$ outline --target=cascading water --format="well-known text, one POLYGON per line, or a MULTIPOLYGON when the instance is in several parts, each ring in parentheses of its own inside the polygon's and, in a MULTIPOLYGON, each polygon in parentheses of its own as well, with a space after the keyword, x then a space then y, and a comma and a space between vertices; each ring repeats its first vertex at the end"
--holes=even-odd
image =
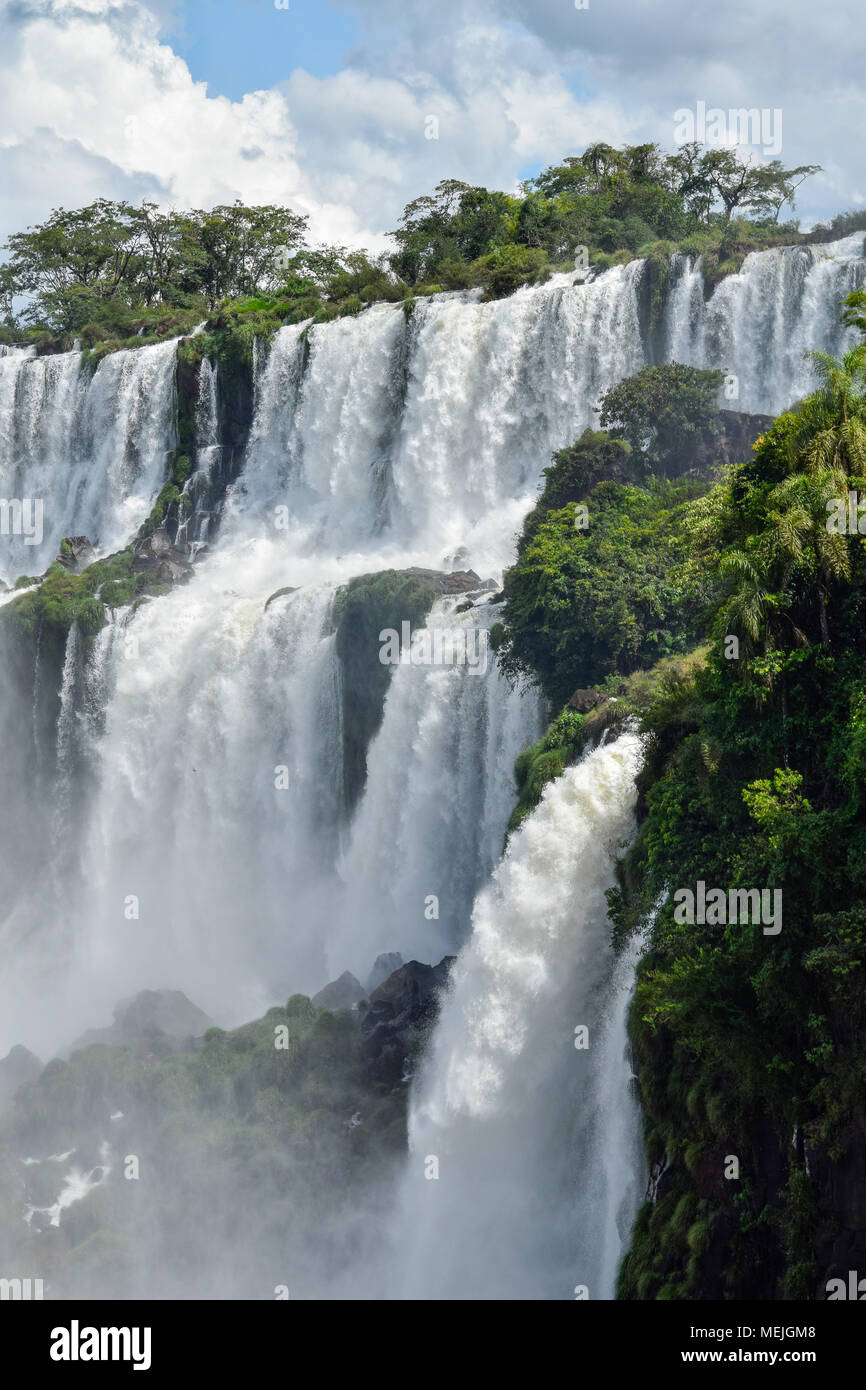
POLYGON ((642 364, 636 288, 641 263, 636 262, 576 288, 572 276, 557 276, 541 290, 523 289, 503 301, 483 305, 461 294, 418 301, 408 322, 401 308, 379 304, 359 317, 324 325, 280 329, 261 375, 257 411, 244 475, 233 504, 237 513, 258 522, 281 503, 289 509, 293 539, 301 552, 322 548, 361 551, 415 548, 436 565, 463 546, 478 571, 499 568, 510 558, 513 534, 533 500, 542 461, 592 422, 592 408, 604 389, 642 364))
MULTIPOLYGON (((340 590, 352 577, 393 569, 468 570, 498 583, 549 456, 593 423, 600 394, 644 363, 640 261, 577 284, 569 274, 488 305, 465 293, 419 299, 410 315, 390 304, 327 324, 286 326, 256 355, 254 419, 238 478, 228 486, 216 539, 206 529, 224 483, 216 367, 201 366, 195 446, 178 541, 198 562, 190 580, 162 597, 112 613, 112 623, 87 644, 71 634, 64 651, 40 628, 30 668, 0 618, 0 715, 7 796, 0 817, 8 857, 0 867, 2 1039, 45 1053, 106 1016, 119 997, 146 987, 182 988, 223 1025, 244 1021, 295 990, 311 992, 347 968, 362 978, 385 950, 431 962, 458 950, 461 958, 413 1103, 413 1155, 400 1208, 416 1235, 393 1256, 408 1296, 570 1297, 576 1284, 607 1298, 635 1202, 640 1163, 623 1025, 635 954, 612 960, 604 906, 612 846, 630 827, 639 747, 631 734, 591 754, 553 785, 495 870, 513 797, 512 762, 541 728, 538 699, 509 690, 494 668, 402 662, 395 668, 367 758, 364 792, 347 819, 343 764, 345 679, 334 630, 340 590), (59 830, 65 851, 46 876, 44 847, 59 830), (590 1026, 589 1052, 574 1049, 574 1026, 590 1026), (439 1156, 439 1180, 423 1177, 424 1156, 439 1156)), ((25 351, 0 353, 0 493, 46 499, 42 547, 8 536, 1 567, 6 577, 43 572, 65 535, 86 534, 103 553, 127 543, 154 503, 174 444, 175 342, 107 356, 90 378, 76 352, 40 359, 25 351)), ((667 356, 738 374, 741 408, 772 412, 790 404, 810 383, 801 348, 843 346, 833 301, 864 278, 863 235, 829 246, 761 252, 705 299, 700 264, 676 258, 660 330, 667 356)), ((498 607, 438 598, 426 626, 448 643, 464 628, 486 633, 498 607)))
POLYGON ((387 699, 384 722, 368 756, 368 784, 338 869, 348 891, 328 956, 332 973, 346 967, 363 978, 373 958, 381 952, 398 951, 407 957, 434 961, 461 945, 476 890, 488 877, 501 852, 504 822, 513 799, 513 765, 520 751, 539 736, 539 703, 533 696, 516 697, 499 674, 486 644, 488 625, 499 609, 475 609, 471 615, 454 612, 456 599, 438 602, 426 625, 429 632, 442 635, 446 660, 440 665, 412 664, 410 651, 405 650, 387 699), (425 909, 432 897, 436 899, 435 916, 425 909), (478 645, 469 654, 467 636, 478 645), (367 924, 359 939, 358 923, 367 924))
POLYGON ((836 242, 792 248, 777 248, 747 256, 739 273, 724 278, 707 301, 700 258, 675 256, 672 268, 672 283, 665 316, 665 358, 696 366, 720 368, 737 376, 738 395, 729 402, 734 409, 778 414, 814 387, 814 372, 805 354, 816 348, 837 356, 856 341, 856 333, 840 325, 839 303, 843 296, 866 282, 862 231, 836 242))
POLYGON ((19 533, 0 536, 0 576, 10 581, 23 574, 40 575, 56 557, 63 536, 86 535, 102 554, 124 546, 147 515, 165 475, 167 455, 174 443, 176 341, 114 353, 102 359, 91 377, 82 367, 78 351, 37 358, 25 350, 0 355, 0 497, 40 503, 42 522, 36 545, 19 533))
POLYGON ((175 545, 178 550, 186 549, 192 561, 208 543, 211 523, 220 506, 216 496, 222 472, 224 451, 220 441, 218 395, 218 367, 205 357, 199 367, 199 387, 195 418, 195 449, 194 470, 183 487, 175 545))
POLYGON ((610 1298, 617 1260, 637 1206, 640 1167, 637 1107, 626 1084, 624 1011, 631 979, 613 959, 604 893, 613 883, 612 851, 631 831, 641 753, 638 736, 629 733, 595 750, 548 787, 539 806, 514 834, 505 857, 475 903, 471 937, 457 961, 434 1038, 414 1091, 410 1117, 411 1155, 395 1226, 400 1253, 393 1256, 398 1277, 391 1295, 414 1298, 569 1298, 583 1285, 591 1298, 610 1298), (576 1029, 588 1029, 588 1047, 576 1047, 576 1029))

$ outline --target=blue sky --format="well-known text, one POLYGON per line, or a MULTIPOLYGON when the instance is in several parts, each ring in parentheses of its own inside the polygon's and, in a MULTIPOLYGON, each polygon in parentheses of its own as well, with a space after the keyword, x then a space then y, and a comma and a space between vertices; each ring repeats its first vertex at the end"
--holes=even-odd
POLYGON ((163 30, 174 51, 187 61, 194 81, 207 81, 210 94, 240 100, 246 92, 273 87, 299 66, 319 78, 338 72, 345 54, 360 37, 360 24, 355 17, 320 0, 289 0, 289 9, 277 9, 272 0, 183 0, 163 30))

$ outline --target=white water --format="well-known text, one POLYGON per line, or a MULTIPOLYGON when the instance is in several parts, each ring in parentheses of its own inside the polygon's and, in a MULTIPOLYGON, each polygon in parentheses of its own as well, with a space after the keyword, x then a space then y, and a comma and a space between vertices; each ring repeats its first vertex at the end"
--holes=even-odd
POLYGON ((81 366, 81 353, 73 352, 35 358, 30 351, 12 351, 0 356, 0 497, 41 501, 43 510, 43 535, 40 544, 29 545, 21 535, 0 536, 0 577, 9 582, 22 574, 40 575, 56 556, 63 536, 86 535, 102 554, 123 547, 145 518, 164 479, 167 453, 174 446, 176 340, 105 356, 91 377, 81 366))
MULTIPOLYGON (((516 696, 499 675, 491 653, 485 669, 473 674, 464 666, 398 666, 389 695, 383 725, 368 753, 368 785, 338 869, 348 889, 328 956, 331 974, 346 967, 364 979, 372 959, 382 952, 397 950, 407 959, 438 960, 462 943, 477 887, 487 879, 502 851, 504 825, 514 799, 513 765, 519 753, 541 733, 538 699, 516 696), (436 897, 436 918, 427 909, 429 897, 436 897)), ((428 625, 450 633, 485 627, 499 610, 454 613, 455 599, 435 606, 428 625)))
POLYGON ((178 550, 186 550, 190 559, 195 560, 207 544, 212 520, 220 505, 214 496, 223 464, 223 447, 220 442, 218 400, 218 368, 205 357, 200 364, 198 397, 196 405, 194 471, 183 487, 182 509, 174 544, 178 550))
POLYGON ((631 832, 641 743, 628 733, 614 743, 596 749, 547 788, 541 804, 512 837, 507 854, 475 904, 471 937, 458 960, 429 1055, 414 1091, 410 1120, 410 1161, 399 1215, 398 1296, 413 1298, 570 1298, 581 1284, 593 1299, 611 1297, 616 1266, 637 1205, 641 1172, 637 1106, 629 1095, 624 1017, 634 960, 614 966, 604 891, 613 884, 612 852, 631 832), (574 1048, 577 1026, 589 1027, 589 1048, 574 1048), (431 1157, 438 1162, 438 1177, 429 1177, 431 1157))
POLYGON ((277 334, 261 375, 258 410, 244 475, 234 503, 235 523, 260 530, 281 503, 290 509, 292 540, 300 553, 413 550, 435 566, 464 546, 478 572, 499 568, 510 558, 513 534, 534 497, 540 472, 552 450, 571 441, 592 419, 592 408, 603 390, 642 364, 635 290, 641 266, 636 262, 577 289, 569 276, 559 276, 541 290, 522 289, 505 301, 483 305, 458 295, 419 301, 407 325, 402 308, 382 304, 357 317, 321 326, 284 328, 277 334))
MULTIPOLYGON (((466 944, 412 1111, 413 1159, 405 1193, 400 1295, 569 1298, 578 1283, 609 1297, 641 1170, 623 1034, 634 955, 612 961, 602 892, 611 879, 611 843, 629 832, 638 749, 629 735, 568 771, 517 835, 490 885, 514 797, 512 762, 539 730, 538 702, 509 691, 493 670, 398 665, 368 758, 366 791, 348 820, 343 796, 341 679, 330 615, 338 587, 357 574, 413 565, 475 571, 498 582, 550 454, 592 423, 601 392, 644 362, 638 319, 641 266, 635 262, 579 287, 569 275, 489 305, 459 294, 418 302, 411 318, 387 304, 327 325, 284 328, 257 358, 255 420, 240 480, 228 491, 215 543, 206 504, 220 460, 217 376, 209 365, 201 374, 191 523, 180 538, 199 559, 191 582, 114 620, 87 650, 70 634, 52 745, 40 734, 48 714, 43 665, 22 674, 9 647, 0 668, 5 797, 0 816, 7 856, 0 868, 0 1048, 22 1041, 44 1057, 87 1027, 105 1023, 119 997, 145 987, 180 988, 224 1026, 251 1018, 295 990, 312 992, 347 968, 363 978, 381 950, 432 962, 466 944), (427 1182, 418 1165, 431 1152, 442 1159, 439 1180, 427 1182), (574 1051, 573 1027, 590 1024, 591 1051, 574 1051), (44 866, 51 835, 64 849, 44 866)), ((105 552, 127 540, 153 503, 173 444, 175 343, 106 358, 88 385, 75 354, 43 359, 9 352, 0 358, 0 494, 46 497, 46 539, 37 565, 13 552, 6 573, 39 572, 66 534, 85 533, 105 552)), ((678 263, 665 329, 671 355, 739 373, 741 409, 779 410, 809 386, 801 347, 840 348, 834 299, 863 277, 862 236, 831 247, 754 256, 704 304, 698 267, 678 263)), ((452 598, 435 604, 432 628, 487 627, 496 612, 484 606, 459 616, 452 598)))
MULTIPOLYGON (((36 1217, 47 1218, 48 1227, 59 1227, 64 1214, 70 1207, 83 1200, 95 1189, 107 1181, 112 1171, 112 1158, 110 1145, 104 1141, 99 1146, 100 1164, 88 1171, 73 1164, 63 1178, 63 1185, 56 1200, 46 1208, 27 1204, 24 1211, 24 1220, 31 1225, 36 1217)), ((52 1155, 43 1162, 64 1161, 71 1152, 64 1155, 52 1155)), ((24 1164, 31 1164, 33 1160, 24 1159, 24 1164)))
POLYGON ((805 354, 816 348, 837 356, 856 341, 856 331, 844 329, 839 323, 840 298, 864 283, 864 232, 831 243, 797 248, 779 248, 747 256, 739 273, 725 278, 705 303, 700 258, 675 257, 665 325, 666 358, 702 367, 717 367, 737 375, 739 396, 726 402, 732 409, 777 414, 814 388, 814 372, 805 354))

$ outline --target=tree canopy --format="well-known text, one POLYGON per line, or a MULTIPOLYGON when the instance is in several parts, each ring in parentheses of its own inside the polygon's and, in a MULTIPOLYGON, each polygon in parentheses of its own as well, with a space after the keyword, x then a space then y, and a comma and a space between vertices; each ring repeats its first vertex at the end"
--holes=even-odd
POLYGON ((778 225, 782 207, 793 204, 797 187, 817 166, 784 169, 778 160, 763 165, 693 143, 668 156, 654 143, 615 149, 601 142, 550 167, 509 193, 448 178, 406 206, 392 235, 394 250, 383 257, 342 247, 310 245, 307 216, 284 206, 231 204, 182 211, 101 198, 80 209, 55 208, 45 221, 8 237, 0 270, 0 308, 9 333, 21 328, 56 335, 81 335, 92 344, 101 339, 121 340, 142 330, 129 324, 130 316, 159 317, 162 333, 172 328, 171 316, 196 311, 209 315, 229 301, 267 297, 301 303, 312 314, 327 303, 353 313, 375 298, 398 299, 441 290, 478 287, 491 299, 546 278, 550 266, 567 267, 578 253, 597 267, 687 243, 698 234, 701 250, 740 248, 741 252, 798 236, 796 224, 778 225))
POLYGON ((721 371, 701 369, 675 362, 646 367, 609 390, 602 398, 600 422, 604 429, 611 429, 626 440, 652 471, 668 476, 681 472, 693 456, 697 445, 708 442, 719 430, 718 391, 725 378, 721 371))

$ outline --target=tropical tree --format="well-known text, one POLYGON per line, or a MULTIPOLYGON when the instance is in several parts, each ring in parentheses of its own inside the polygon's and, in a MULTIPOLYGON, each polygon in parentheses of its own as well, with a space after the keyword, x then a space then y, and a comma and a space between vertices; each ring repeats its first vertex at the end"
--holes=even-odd
POLYGON ((718 391, 724 380, 724 372, 700 369, 679 363, 669 363, 647 367, 613 387, 601 398, 600 425, 627 441, 649 468, 669 476, 682 471, 697 446, 712 439, 720 430, 718 391))

